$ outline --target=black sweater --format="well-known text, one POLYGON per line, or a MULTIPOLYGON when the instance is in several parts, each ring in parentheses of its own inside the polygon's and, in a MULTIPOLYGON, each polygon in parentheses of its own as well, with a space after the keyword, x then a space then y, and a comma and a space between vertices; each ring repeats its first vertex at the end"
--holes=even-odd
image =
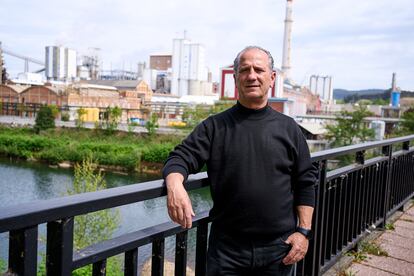
POLYGON ((190 135, 170 153, 163 170, 164 179, 169 173, 176 172, 181 173, 186 179, 189 174, 197 173, 206 163, 208 175, 211 183, 211 193, 214 204, 210 214, 216 227, 230 234, 257 237, 276 237, 283 234, 294 231, 296 224, 296 213, 295 206, 301 205, 314 206, 315 195, 314 186, 317 172, 310 160, 309 150, 304 137, 299 128, 293 119, 277 112, 268 106, 258 110, 247 109, 238 102, 235 106, 219 114, 210 117, 198 125, 190 135))

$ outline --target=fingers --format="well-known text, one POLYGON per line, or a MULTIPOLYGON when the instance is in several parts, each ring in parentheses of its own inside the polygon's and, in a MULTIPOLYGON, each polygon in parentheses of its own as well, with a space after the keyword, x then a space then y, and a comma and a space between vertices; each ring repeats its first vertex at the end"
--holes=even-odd
POLYGON ((292 245, 292 247, 288 254, 282 261, 285 265, 290 265, 295 263, 303 259, 307 251, 308 247, 308 241, 302 234, 298 233, 293 233, 285 242, 292 245))
POLYGON ((184 189, 181 191, 177 191, 169 193, 167 197, 167 201, 168 213, 172 221, 173 221, 179 224, 184 228, 192 228, 192 217, 195 216, 192 206, 191 202, 186 191, 184 189))

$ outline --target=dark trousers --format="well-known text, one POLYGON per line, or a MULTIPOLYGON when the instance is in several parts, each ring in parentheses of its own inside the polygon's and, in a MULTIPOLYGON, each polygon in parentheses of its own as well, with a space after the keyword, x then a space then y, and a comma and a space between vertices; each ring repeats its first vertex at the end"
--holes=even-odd
POLYGON ((282 259, 286 256, 290 249, 290 246, 284 242, 288 235, 265 241, 253 241, 249 239, 238 237, 232 237, 216 230, 212 227, 210 234, 207 261, 207 276, 225 276, 229 275, 240 276, 263 276, 267 275, 278 276, 289 276, 293 274, 293 265, 286 266, 282 263, 282 259))

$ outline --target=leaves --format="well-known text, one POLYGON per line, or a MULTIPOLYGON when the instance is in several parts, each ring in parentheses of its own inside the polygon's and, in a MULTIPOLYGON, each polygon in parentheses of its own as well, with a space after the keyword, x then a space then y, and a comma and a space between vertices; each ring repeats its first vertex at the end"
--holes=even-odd
POLYGON ((331 143, 332 147, 337 147, 351 145, 355 143, 364 142, 368 141, 374 137, 374 130, 369 128, 367 122, 364 122, 364 118, 373 115, 365 106, 358 106, 354 112, 342 111, 336 119, 336 124, 328 125, 326 126, 327 132, 325 136, 331 143))

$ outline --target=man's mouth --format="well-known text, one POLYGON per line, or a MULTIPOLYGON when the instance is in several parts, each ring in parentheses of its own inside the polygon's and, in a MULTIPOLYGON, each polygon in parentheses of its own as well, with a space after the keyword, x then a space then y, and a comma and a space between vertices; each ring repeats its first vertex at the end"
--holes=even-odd
POLYGON ((260 85, 248 85, 245 87, 250 88, 260 87, 258 86, 260 85))

